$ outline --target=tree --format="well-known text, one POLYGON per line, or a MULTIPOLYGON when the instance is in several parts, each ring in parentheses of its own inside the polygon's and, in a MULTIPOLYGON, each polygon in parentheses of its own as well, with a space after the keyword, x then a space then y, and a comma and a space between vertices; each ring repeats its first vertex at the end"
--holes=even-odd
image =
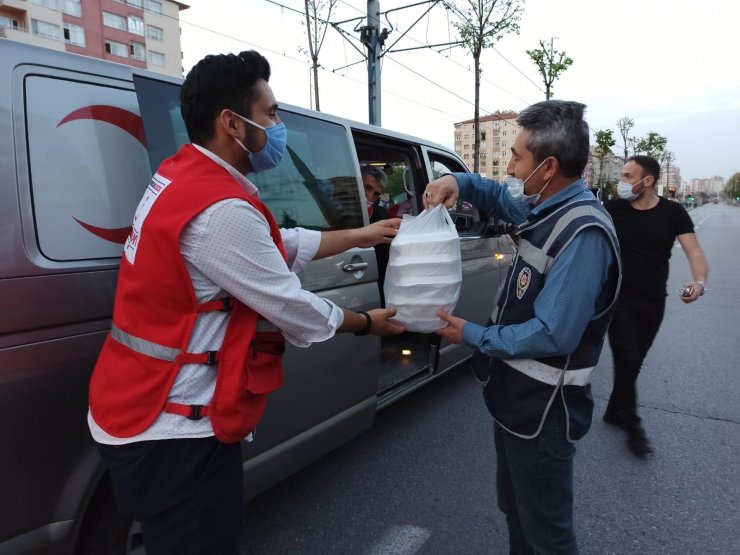
POLYGON ((724 191, 725 197, 730 201, 734 200, 736 201, 740 200, 740 172, 734 174, 728 181, 725 186, 724 191))
POLYGON ((564 52, 559 52, 553 48, 554 38, 550 38, 549 50, 543 40, 539 40, 539 49, 526 51, 531 60, 535 63, 542 77, 545 88, 546 100, 550 100, 552 93, 552 84, 559 78, 560 74, 566 70, 573 64, 573 60, 564 52))
POLYGON ((668 140, 657 133, 651 131, 646 138, 639 139, 636 146, 636 152, 645 154, 659 160, 662 158, 668 140))
POLYGON ((665 173, 666 179, 666 188, 674 194, 671 195, 675 198, 675 188, 671 191, 671 186, 669 181, 670 175, 670 169, 671 165, 675 160, 675 156, 673 152, 667 150, 662 153, 660 161, 666 165, 666 169, 665 173))
POLYGON ((624 160, 626 163, 628 156, 629 132, 634 126, 634 120, 631 118, 626 116, 617 120, 617 126, 620 134, 623 140, 624 150, 624 160))
POLYGON ((445 5, 458 16, 460 20, 454 24, 460 34, 461 41, 474 57, 475 90, 474 111, 474 172, 479 172, 480 164, 479 150, 480 140, 480 57, 483 50, 491 47, 506 34, 519 32, 519 21, 523 10, 518 0, 462 0, 463 8, 450 3, 445 5))
POLYGON ((312 63, 313 78, 314 84, 315 110, 320 111, 318 76, 319 60, 319 54, 325 38, 328 27, 328 22, 337 0, 305 0, 305 11, 307 32, 308 36, 309 53, 312 63), (324 10, 326 10, 326 16, 322 17, 324 10))
POLYGON ((601 130, 596 132, 596 141, 597 145, 595 149, 595 152, 600 163, 599 166, 599 175, 598 184, 602 191, 602 200, 604 197, 604 187, 603 183, 604 163, 608 155, 611 154, 611 149, 616 143, 615 139, 614 139, 612 130, 601 130))

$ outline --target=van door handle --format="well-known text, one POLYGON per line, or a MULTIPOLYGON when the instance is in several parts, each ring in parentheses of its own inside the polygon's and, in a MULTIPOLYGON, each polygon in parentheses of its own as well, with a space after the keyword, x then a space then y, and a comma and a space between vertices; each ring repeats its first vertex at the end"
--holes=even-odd
POLYGON ((351 263, 345 264, 342 268, 343 271, 348 272, 355 272, 365 270, 369 267, 367 262, 357 262, 355 263, 351 263))

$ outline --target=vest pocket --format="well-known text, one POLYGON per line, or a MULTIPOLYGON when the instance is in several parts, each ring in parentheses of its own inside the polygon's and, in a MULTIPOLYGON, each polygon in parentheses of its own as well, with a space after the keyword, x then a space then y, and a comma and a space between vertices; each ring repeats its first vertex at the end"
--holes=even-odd
POLYGON ((285 347, 285 340, 280 332, 258 332, 252 341, 245 361, 246 379, 245 390, 255 394, 268 394, 280 388, 283 382, 282 357, 285 347))

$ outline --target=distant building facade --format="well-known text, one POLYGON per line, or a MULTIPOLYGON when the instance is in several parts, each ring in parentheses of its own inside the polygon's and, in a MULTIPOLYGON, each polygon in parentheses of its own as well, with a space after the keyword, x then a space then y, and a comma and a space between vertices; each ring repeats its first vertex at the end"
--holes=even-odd
POLYGON ((183 76, 179 20, 179 12, 190 7, 184 3, 164 0, 0 0, 0 38, 19 41, 57 50, 64 50, 75 53, 108 60, 175 76, 183 76))
MULTIPOLYGON (((515 121, 519 114, 511 111, 497 112, 480 118, 480 131, 481 135, 480 150, 480 174, 495 180, 502 180, 506 174, 506 169, 511 156, 511 148, 520 127, 515 121)), ((464 121, 454 124, 455 142, 455 150, 472 172, 474 168, 474 146, 475 140, 474 119, 464 121)))
POLYGON ((608 153, 602 160, 599 156, 596 145, 592 145, 589 150, 589 156, 587 164, 582 176, 587 187, 596 187, 600 185, 613 184, 617 183, 620 179, 621 170, 624 165, 624 158, 613 153, 608 153))
POLYGON ((711 196, 717 195, 724 191, 725 181, 721 176, 713 176, 712 178, 696 179, 692 179, 690 183, 690 189, 695 194, 705 193, 711 196))
POLYGON ((662 165, 660 177, 658 182, 657 193, 662 196, 669 197, 676 196, 680 193, 682 193, 680 167, 672 165, 666 167, 666 165, 662 165))

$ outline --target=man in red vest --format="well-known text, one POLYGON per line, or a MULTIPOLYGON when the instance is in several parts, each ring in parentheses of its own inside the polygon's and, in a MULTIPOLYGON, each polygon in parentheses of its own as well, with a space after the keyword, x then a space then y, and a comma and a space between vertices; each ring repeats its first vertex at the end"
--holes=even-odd
POLYGON ((205 57, 189 72, 181 91, 181 110, 191 142, 161 164, 139 204, 121 263, 111 330, 90 381, 88 424, 110 474, 119 510, 140 520, 147 554, 238 554, 242 503, 242 466, 240 441, 250 436, 262 415, 267 395, 282 385, 281 357, 286 339, 299 347, 329 339, 337 332, 380 335, 400 334, 404 329, 388 320, 396 310, 378 309, 359 313, 344 309, 303 289, 295 272, 311 260, 391 241, 401 222, 397 219, 382 220, 364 228, 320 233, 303 229, 280 230, 246 174, 263 172, 278 165, 285 151, 287 134, 269 85, 270 63, 255 51, 205 57))

